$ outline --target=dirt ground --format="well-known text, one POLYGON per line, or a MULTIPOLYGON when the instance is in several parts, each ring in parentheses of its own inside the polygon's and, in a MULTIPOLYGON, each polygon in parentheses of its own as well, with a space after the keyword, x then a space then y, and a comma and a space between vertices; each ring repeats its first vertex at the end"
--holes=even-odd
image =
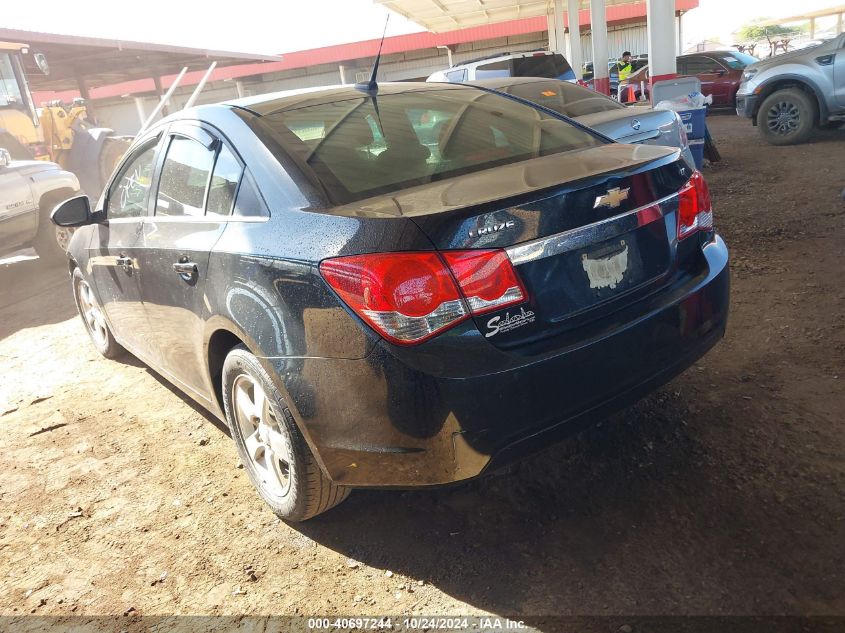
POLYGON ((526 619, 542 615, 845 615, 845 274, 845 130, 821 134, 812 145, 778 148, 763 145, 746 119, 714 115, 709 123, 725 160, 704 171, 712 188, 717 226, 731 248, 733 265, 732 312, 726 339, 687 372, 628 411, 501 474, 460 487, 426 492, 356 492, 342 506, 307 524, 289 526, 277 520, 253 492, 225 430, 137 360, 107 361, 96 355, 75 312, 65 270, 45 270, 36 259, 0 265, 0 615, 193 614, 501 614, 526 619))

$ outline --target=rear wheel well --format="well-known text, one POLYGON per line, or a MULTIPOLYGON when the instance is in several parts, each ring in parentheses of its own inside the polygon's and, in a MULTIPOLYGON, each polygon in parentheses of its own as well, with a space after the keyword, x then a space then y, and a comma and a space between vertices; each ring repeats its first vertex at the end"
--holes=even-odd
POLYGON ((815 92, 808 84, 792 79, 786 79, 774 83, 768 86, 761 92, 757 101, 753 115, 755 122, 763 101, 777 91, 789 89, 799 89, 810 97, 815 107, 815 122, 818 123, 821 117, 819 101, 815 92))
POLYGON ((222 371, 224 362, 229 352, 235 347, 244 343, 238 336, 227 330, 220 329, 214 332, 209 340, 208 347, 208 367, 209 373, 214 389, 214 394, 217 403, 222 412, 224 408, 222 393, 222 371))

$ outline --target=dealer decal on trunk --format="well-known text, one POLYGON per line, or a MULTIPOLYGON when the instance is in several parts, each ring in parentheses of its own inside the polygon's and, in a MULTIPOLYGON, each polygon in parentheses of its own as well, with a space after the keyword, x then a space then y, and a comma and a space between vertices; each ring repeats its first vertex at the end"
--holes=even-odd
POLYGON ((490 331, 484 335, 488 338, 500 333, 508 332, 528 324, 534 322, 536 318, 534 312, 520 307, 520 313, 511 316, 508 311, 504 317, 497 316, 490 319, 487 323, 487 327, 490 331))

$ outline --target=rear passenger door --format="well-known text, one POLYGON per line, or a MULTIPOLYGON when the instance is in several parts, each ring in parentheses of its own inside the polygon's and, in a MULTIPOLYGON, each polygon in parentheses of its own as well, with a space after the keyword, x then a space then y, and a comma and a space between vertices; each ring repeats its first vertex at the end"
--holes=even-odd
POLYGON ((141 292, 151 330, 151 336, 161 351, 162 370, 187 390, 206 399, 210 397, 209 386, 204 381, 204 331, 205 307, 204 296, 210 252, 222 233, 232 209, 243 166, 233 151, 209 130, 198 125, 182 123, 170 128, 159 176, 155 185, 153 214, 144 224, 140 259, 142 287, 141 292))

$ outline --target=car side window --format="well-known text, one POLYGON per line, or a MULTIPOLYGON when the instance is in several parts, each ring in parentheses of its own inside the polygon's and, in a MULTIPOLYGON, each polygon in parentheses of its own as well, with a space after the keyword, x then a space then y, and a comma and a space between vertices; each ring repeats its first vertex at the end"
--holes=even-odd
POLYGON ((204 215, 205 194, 214 162, 215 153, 213 149, 209 149, 202 144, 192 139, 180 136, 173 136, 169 145, 160 178, 155 212, 155 216, 190 216, 195 217, 204 215))
POLYGON ((238 190, 233 216, 238 217, 250 217, 254 218, 267 217, 270 215, 266 205, 253 180, 249 173, 245 171, 241 185, 238 190))
POLYGON ((228 147, 221 145, 214 167, 209 190, 206 208, 206 215, 213 216, 229 216, 232 210, 242 171, 241 164, 228 147))
POLYGON ((508 59, 505 60, 480 64, 476 67, 475 79, 512 77, 512 61, 508 59))
POLYGON ((106 215, 110 219, 117 219, 139 217, 146 214, 154 166, 157 143, 152 143, 127 161, 114 181, 108 195, 106 215))
POLYGON ((449 82, 459 83, 463 82, 467 80, 467 68, 460 69, 446 72, 445 74, 449 82))
POLYGON ((706 57, 694 57, 687 59, 687 69, 685 74, 693 75, 706 74, 712 73, 719 65, 716 61, 706 57))

